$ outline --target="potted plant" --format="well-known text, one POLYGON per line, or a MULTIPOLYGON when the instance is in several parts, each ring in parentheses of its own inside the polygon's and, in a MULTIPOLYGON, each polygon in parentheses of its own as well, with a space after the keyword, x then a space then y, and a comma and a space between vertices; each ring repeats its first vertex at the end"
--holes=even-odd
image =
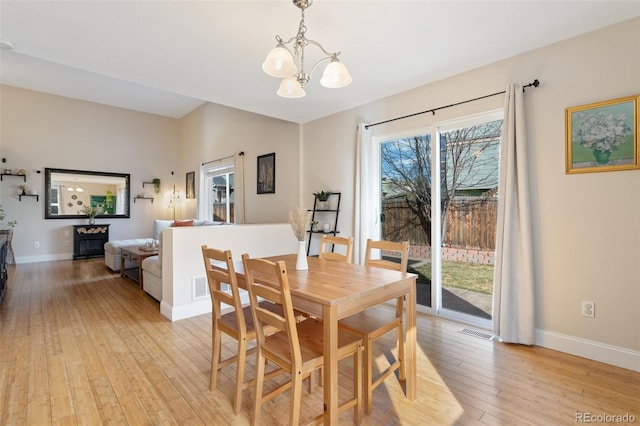
POLYGON ((100 206, 96 206, 92 207, 88 205, 85 204, 78 213, 81 213, 88 216, 89 218, 89 224, 91 225, 95 224, 95 216, 99 215, 103 213, 103 208, 100 206))
POLYGON ((158 194, 160 191, 160 184, 161 182, 159 178, 154 178, 152 181, 153 184, 155 189, 155 193, 158 194))
POLYGON ((26 195, 26 191, 28 190, 28 186, 25 184, 22 184, 18 185, 18 187, 21 191, 21 195, 26 195))
POLYGON ((314 192, 313 195, 320 201, 326 202, 328 199, 332 194, 332 192, 330 191, 320 191, 318 192, 314 192))
POLYGON ((318 208, 321 209, 326 209, 327 207, 327 202, 332 193, 331 191, 320 191, 318 192, 314 192, 313 195, 315 196, 319 203, 318 204, 318 208))
MULTIPOLYGON (((12 220, 8 221, 5 225, 4 220, 6 216, 3 208, 1 204, 0 207, 0 231, 12 231, 13 228, 17 225, 17 221, 16 220, 12 220)), ((7 233, 9 232, 4 232, 7 233)))
POLYGON ((0 234, 6 234, 7 238, 8 253, 7 254, 7 263, 11 264, 15 263, 12 246, 13 229, 17 224, 17 220, 11 220, 5 223, 4 224, 5 214, 1 204, 0 206, 0 234))

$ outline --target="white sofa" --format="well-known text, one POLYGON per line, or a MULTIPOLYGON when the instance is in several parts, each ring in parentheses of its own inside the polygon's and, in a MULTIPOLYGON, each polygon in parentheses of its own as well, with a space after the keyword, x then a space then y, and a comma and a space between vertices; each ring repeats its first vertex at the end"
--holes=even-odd
POLYGON ((143 276, 143 290, 157 300, 162 301, 162 232, 159 237, 160 244, 159 245, 159 251, 158 255, 148 257, 143 260, 141 264, 143 276))
MULTIPOLYGON (((142 246, 147 242, 151 240, 159 240, 162 229, 173 226, 174 220, 155 220, 154 223, 153 236, 148 238, 130 239, 110 241, 104 244, 105 258, 105 265, 114 272, 120 271, 121 253, 121 247, 130 246, 142 246)), ((220 224, 222 222, 216 222, 200 220, 194 220, 193 226, 203 226, 220 224)))

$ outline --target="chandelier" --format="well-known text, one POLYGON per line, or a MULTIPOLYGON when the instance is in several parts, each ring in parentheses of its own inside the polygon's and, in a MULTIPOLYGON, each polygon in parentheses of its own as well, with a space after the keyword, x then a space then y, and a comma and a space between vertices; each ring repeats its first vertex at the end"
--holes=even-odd
POLYGON ((322 86, 329 88, 341 88, 350 84, 352 79, 346 67, 338 59, 340 52, 331 53, 324 49, 320 43, 306 38, 305 34, 307 29, 305 25, 305 9, 312 5, 313 0, 292 0, 295 6, 301 9, 301 18, 297 34, 285 42, 280 36, 276 35, 277 46, 270 51, 262 65, 263 72, 271 76, 283 79, 277 92, 279 96, 287 98, 299 98, 305 96, 304 85, 310 80, 313 73, 322 61, 330 60, 325 68, 320 82, 322 86), (326 55, 316 62, 308 73, 305 70, 305 48, 309 45, 315 45, 326 55), (286 46, 291 45, 293 52, 286 46))

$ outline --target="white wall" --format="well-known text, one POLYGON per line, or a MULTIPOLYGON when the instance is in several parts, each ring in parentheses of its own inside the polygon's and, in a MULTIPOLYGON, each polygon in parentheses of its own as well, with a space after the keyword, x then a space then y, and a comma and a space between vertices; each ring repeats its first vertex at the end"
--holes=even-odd
MULTIPOLYGON (((340 225, 345 235, 353 235, 353 192, 355 173, 355 129, 359 122, 372 123, 469 99, 504 90, 509 82, 529 83, 537 77, 541 82, 540 88, 527 90, 525 96, 531 178, 536 288, 538 341, 544 345, 640 370, 640 197, 640 170, 566 175, 564 166, 565 156, 564 112, 567 107, 640 93, 640 19, 635 19, 543 48, 304 125, 302 190, 306 207, 310 207, 313 200, 311 193, 319 189, 341 190, 344 194, 340 225), (593 319, 580 317, 581 300, 595 301, 597 316, 593 319), (324 152, 328 161, 316 161, 324 152)), ((374 135, 382 135, 423 126, 452 118, 502 107, 503 96, 496 97, 408 119, 373 128, 374 135)))
POLYGON ((211 312, 212 308, 210 296, 196 297, 195 285, 198 280, 206 286, 206 277, 201 249, 202 244, 225 250, 231 250, 234 262, 241 261, 242 254, 247 253, 253 257, 264 257, 297 252, 298 243, 288 223, 260 224, 167 228, 163 231, 162 268, 162 294, 161 313, 173 321, 211 312))

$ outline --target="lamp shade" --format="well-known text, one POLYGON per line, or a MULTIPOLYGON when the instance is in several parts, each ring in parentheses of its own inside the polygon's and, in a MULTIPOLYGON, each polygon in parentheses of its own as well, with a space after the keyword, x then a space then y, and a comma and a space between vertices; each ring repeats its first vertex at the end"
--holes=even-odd
POLYGON ((345 65, 341 63, 341 62, 334 58, 327 66, 324 70, 323 75, 320 81, 321 85, 328 88, 340 88, 344 87, 348 85, 352 82, 352 78, 349 73, 345 65))
POLYGON ((281 78, 287 77, 297 74, 297 68, 290 52, 280 44, 270 51, 262 65, 263 71, 267 74, 274 77, 281 78))
POLYGON ((306 93, 305 92, 301 85, 297 80, 295 76, 291 77, 288 77, 282 80, 282 81, 277 92, 279 96, 287 98, 297 98, 304 97, 306 93))

